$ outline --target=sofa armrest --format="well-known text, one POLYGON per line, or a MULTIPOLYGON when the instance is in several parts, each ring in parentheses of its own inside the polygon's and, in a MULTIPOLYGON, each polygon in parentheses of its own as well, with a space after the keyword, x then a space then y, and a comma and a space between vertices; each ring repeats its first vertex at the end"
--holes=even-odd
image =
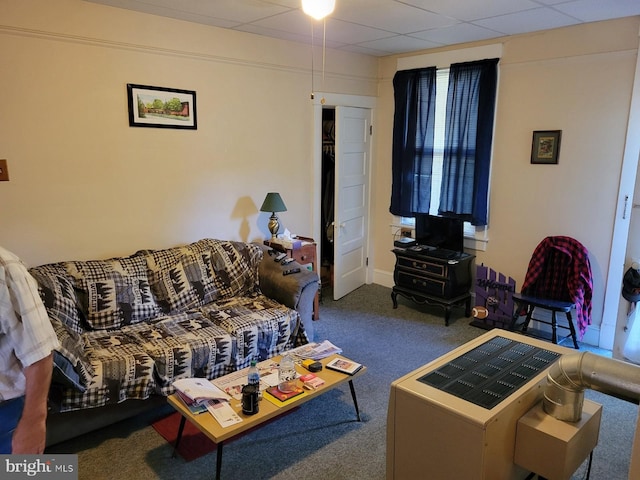
POLYGON ((269 255, 268 252, 271 248, 261 244, 264 254, 259 266, 259 284, 261 292, 265 295, 281 303, 290 308, 298 310, 301 295, 304 290, 310 287, 314 294, 317 290, 319 280, 317 274, 300 265, 295 261, 284 266, 279 263, 274 261, 274 256, 269 255), (301 271, 299 273, 283 276, 283 271, 296 267, 300 267, 301 271))
POLYGON ((312 318, 313 314, 313 302, 319 287, 319 279, 317 274, 300 265, 295 261, 284 266, 274 261, 274 257, 268 254, 270 247, 259 245, 263 250, 263 258, 259 265, 259 286, 262 293, 266 296, 288 307, 298 311, 308 336, 311 341, 313 334, 312 318), (301 272, 285 276, 282 271, 300 266, 301 272))

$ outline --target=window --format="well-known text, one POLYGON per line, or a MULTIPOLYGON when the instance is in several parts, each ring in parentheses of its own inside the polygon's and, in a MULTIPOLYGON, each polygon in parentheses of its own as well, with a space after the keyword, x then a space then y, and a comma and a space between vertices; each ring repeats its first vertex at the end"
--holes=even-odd
MULTIPOLYGON (((449 77, 449 68, 439 68, 436 72, 436 92, 433 153, 431 199, 429 211, 430 215, 438 215, 438 208, 441 190, 445 137, 445 127, 447 96, 449 77)), ((477 233, 485 233, 485 228, 476 228, 469 222, 464 222, 465 237, 475 238, 477 233)), ((401 217, 400 221, 401 225, 414 227, 415 223, 414 217, 401 217)))
MULTIPOLYGON (((404 71, 414 69, 423 69, 433 64, 438 71, 443 71, 448 70, 451 65, 456 63, 473 61, 478 59, 489 58, 501 59, 503 52, 503 45, 500 43, 494 43, 485 45, 439 52, 427 53, 412 56, 400 57, 397 61, 397 71, 404 71)), ((480 250, 485 250, 488 239, 488 227, 473 227, 469 222, 465 222, 465 247, 480 250)), ((409 225, 401 223, 403 219, 402 215, 395 214, 396 218, 393 222, 392 231, 396 236, 400 231, 401 227, 413 226, 413 217, 408 217, 409 225)))
POLYGON ((481 61, 452 64, 450 69, 430 67, 396 72, 393 80, 395 105, 393 143, 393 180, 390 212, 396 215, 410 217, 419 212, 455 216, 477 226, 486 226, 488 222, 488 190, 497 82, 497 58, 481 61))

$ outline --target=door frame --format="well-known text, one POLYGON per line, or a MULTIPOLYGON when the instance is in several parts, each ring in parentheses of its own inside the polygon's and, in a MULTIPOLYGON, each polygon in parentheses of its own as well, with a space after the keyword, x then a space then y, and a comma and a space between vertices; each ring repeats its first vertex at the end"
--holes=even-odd
POLYGON ((602 319, 600 330, 599 347, 610 350, 614 350, 617 325, 625 325, 626 319, 621 294, 621 285, 625 269, 631 212, 634 200, 634 193, 640 155, 640 102, 640 37, 639 45, 627 127, 626 138, 617 199, 609 264, 607 275, 602 319))
MULTIPOLYGON (((322 259, 321 244, 321 207, 322 185, 322 111, 324 107, 347 107, 366 108, 371 110, 371 125, 375 123, 375 109, 377 101, 375 97, 323 92, 314 92, 311 101, 313 106, 312 133, 312 163, 313 167, 312 190, 312 234, 318 245, 318 258, 322 259)), ((372 176, 370 173, 368 189, 368 206, 367 215, 369 220, 366 235, 365 251, 367 258, 371 259, 370 253, 371 211, 371 188, 372 176)), ((372 283, 373 264, 369 260, 366 270, 366 284, 372 283)), ((374 142, 370 141, 370 148, 369 167, 371 172, 374 155, 374 142)))

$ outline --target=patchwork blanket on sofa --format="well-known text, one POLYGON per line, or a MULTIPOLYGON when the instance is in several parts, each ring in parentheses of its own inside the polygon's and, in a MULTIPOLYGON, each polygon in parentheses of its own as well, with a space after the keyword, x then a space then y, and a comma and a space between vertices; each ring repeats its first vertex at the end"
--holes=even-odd
POLYGON ((247 243, 205 239, 189 245, 154 251, 140 251, 130 256, 103 260, 61 262, 32 268, 30 272, 38 282, 41 295, 61 345, 55 356, 56 364, 50 397, 54 410, 61 412, 101 406, 130 399, 145 399, 154 394, 167 395, 173 393, 172 382, 178 378, 201 377, 211 379, 248 366, 252 359, 263 360, 308 341, 298 312, 262 294, 259 287, 258 268, 264 252, 259 246, 247 243))

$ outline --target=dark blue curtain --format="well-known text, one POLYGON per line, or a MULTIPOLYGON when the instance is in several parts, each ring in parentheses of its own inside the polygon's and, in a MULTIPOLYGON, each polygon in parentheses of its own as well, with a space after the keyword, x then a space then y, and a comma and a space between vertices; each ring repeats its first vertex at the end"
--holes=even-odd
POLYGON ((393 80, 395 105, 392 158, 392 190, 390 212, 395 215, 410 217, 417 213, 428 213, 430 204, 434 136, 436 67, 402 71, 397 72, 393 80))
POLYGON ((443 215, 456 216, 470 222, 474 225, 487 225, 488 217, 488 190, 497 80, 497 70, 498 58, 480 61, 456 64, 452 64, 450 68, 446 117, 443 175, 439 213, 443 215))

